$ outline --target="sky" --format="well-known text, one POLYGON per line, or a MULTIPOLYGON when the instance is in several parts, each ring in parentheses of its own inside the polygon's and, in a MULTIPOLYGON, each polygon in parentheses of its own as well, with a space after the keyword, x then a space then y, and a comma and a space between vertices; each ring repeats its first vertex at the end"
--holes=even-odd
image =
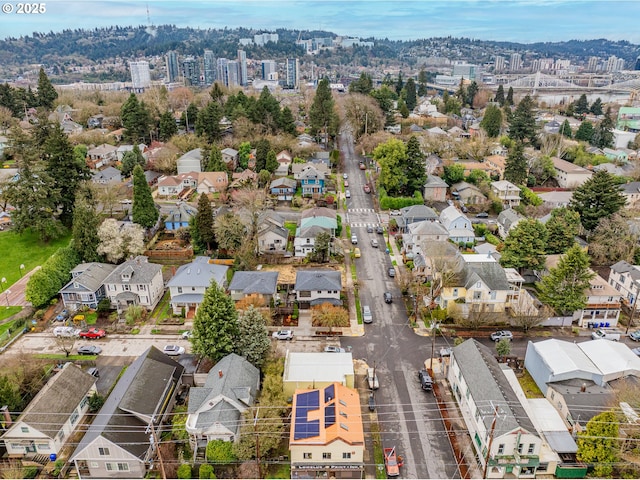
MULTIPOLYGON (((343 35, 407 40, 440 36, 466 37, 484 40, 511 41, 523 43, 603 38, 640 44, 640 0, 361 0, 180 0, 41 0, 45 12, 17 14, 20 3, 14 0, 0 0, 0 38, 30 35, 34 32, 56 32, 67 29, 113 26, 147 25, 147 7, 152 25, 173 24, 180 27, 206 28, 241 27, 269 30, 280 28, 311 30, 321 29, 343 35)), ((31 5, 39 0, 29 0, 31 5)))

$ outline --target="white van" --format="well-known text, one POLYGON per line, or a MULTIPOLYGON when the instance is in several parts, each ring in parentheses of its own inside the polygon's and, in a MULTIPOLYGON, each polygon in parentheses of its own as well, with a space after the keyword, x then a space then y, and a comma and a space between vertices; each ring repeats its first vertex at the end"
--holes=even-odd
POLYGON ((80 330, 73 327, 63 326, 58 326, 53 329, 53 333, 55 337, 72 337, 77 336, 80 331, 80 330))

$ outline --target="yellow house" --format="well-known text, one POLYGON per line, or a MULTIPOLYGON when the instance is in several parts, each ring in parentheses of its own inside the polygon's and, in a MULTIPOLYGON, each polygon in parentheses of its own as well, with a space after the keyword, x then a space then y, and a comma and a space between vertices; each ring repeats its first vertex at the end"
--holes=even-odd
POLYGON ((293 396, 295 391, 300 389, 323 388, 337 382, 349 388, 354 388, 354 370, 352 353, 348 352, 337 353, 315 352, 288 352, 286 354, 283 377, 283 389, 287 398, 293 396))
POLYGON ((292 421, 290 439, 291 478, 350 478, 362 478, 364 471, 364 436, 359 395, 357 391, 336 382, 323 388, 296 390, 293 400, 292 421))

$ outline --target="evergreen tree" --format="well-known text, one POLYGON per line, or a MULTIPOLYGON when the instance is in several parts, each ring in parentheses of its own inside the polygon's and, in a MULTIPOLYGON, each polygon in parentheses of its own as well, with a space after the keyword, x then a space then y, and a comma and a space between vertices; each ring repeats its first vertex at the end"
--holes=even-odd
POLYGON ((96 212, 95 203, 92 197, 91 191, 86 187, 79 189, 76 199, 75 207, 73 213, 73 226, 72 230, 73 238, 71 246, 76 252, 81 262, 96 262, 100 261, 100 256, 97 251, 100 241, 98 234, 98 228, 101 222, 100 218, 96 212))
POLYGON ((574 245, 561 257, 557 266, 550 269, 549 273, 538 284, 538 289, 541 301, 549 306, 560 315, 568 315, 585 307, 587 299, 584 292, 589 286, 589 282, 595 275, 589 268, 589 260, 588 256, 579 245, 574 245))
POLYGON ((132 217, 132 221, 140 225, 145 228, 149 228, 154 227, 158 219, 159 213, 153 199, 150 188, 145 178, 143 169, 140 165, 136 165, 133 171, 133 194, 132 217))
POLYGON ((212 86, 212 87, 209 93, 212 100, 222 106, 224 105, 224 93, 223 89, 219 83, 215 82, 212 86))
POLYGON ((256 144, 256 162, 255 171, 258 172, 262 170, 266 169, 266 165, 267 157, 271 148, 269 141, 265 139, 260 139, 256 144))
POLYGON ((505 99, 504 88, 502 84, 501 83, 498 87, 494 100, 497 103, 502 107, 505 103, 505 99))
POLYGON ((470 108, 473 108, 474 102, 475 97, 479 90, 479 88, 477 84, 474 79, 471 83, 467 89, 466 94, 466 98, 465 102, 469 105, 470 108))
POLYGON ((411 112, 416 107, 417 103, 416 90, 416 86, 415 82, 413 78, 408 78, 405 89, 406 93, 405 102, 407 107, 411 112))
POLYGON ((213 225, 213 213, 210 200, 206 194, 201 194, 198 201, 197 213, 195 216, 199 238, 201 242, 206 244, 207 248, 207 251, 211 251, 211 246, 215 241, 215 237, 213 225))
POLYGON ((626 201, 614 176, 605 171, 597 171, 593 176, 582 185, 575 190, 571 200, 570 207, 580 215, 581 223, 586 230, 591 231, 596 227, 601 218, 607 217, 617 212, 625 205, 626 201))
POLYGON ((511 229, 504 242, 500 263, 503 267, 521 269, 541 270, 544 267, 547 232, 545 226, 537 220, 533 219, 524 219, 511 229))
POLYGON ((227 166, 224 162, 222 158, 221 150, 214 144, 211 149, 209 160, 207 164, 206 171, 211 172, 227 172, 227 166))
POLYGON ((560 132, 559 133, 568 138, 572 138, 572 130, 568 120, 566 118, 560 128, 560 132))
POLYGON ((417 92, 418 96, 422 97, 426 95, 428 90, 427 86, 428 80, 428 75, 424 68, 419 72, 418 77, 418 88, 417 92))
POLYGON ((407 179, 406 194, 411 197, 416 191, 422 192, 425 182, 426 182, 425 155, 422 153, 419 140, 414 136, 412 136, 407 143, 406 152, 406 173, 407 179))
POLYGON ((484 116, 480 124, 481 128, 485 130, 488 136, 494 138, 499 136, 500 134, 502 123, 502 114, 501 109, 494 105, 488 105, 485 111, 484 116))
POLYGON ((398 110, 402 117, 404 118, 408 118, 410 114, 410 111, 405 102, 401 99, 399 99, 398 102, 398 110))
POLYGON ((244 357, 254 366, 261 369, 265 363, 270 349, 270 341, 265 319, 261 312, 251 305, 244 312, 240 313, 238 320, 239 328, 239 334, 236 342, 235 349, 238 354, 244 357))
POLYGON ((592 260, 595 265, 602 265, 609 266, 619 261, 624 261, 636 264, 634 261, 634 254, 636 251, 637 240, 635 235, 631 230, 630 226, 626 218, 619 213, 601 218, 593 232, 589 237, 589 250, 592 260))
POLYGON ((557 208, 551 211, 551 217, 545 225, 547 229, 548 235, 546 250, 547 254, 562 254, 575 243, 575 237, 578 235, 580 227, 580 217, 578 213, 565 207, 557 208))
POLYGON ((46 165, 46 171, 53 180, 55 188, 59 191, 60 209, 59 218, 65 227, 71 228, 76 193, 80 182, 90 179, 90 173, 85 161, 77 158, 74 154, 73 148, 67 136, 58 123, 50 127, 48 137, 45 141, 43 148, 43 159, 46 165))
MULTIPOLYGON (((39 73, 38 82, 37 101, 37 105, 43 107, 48 110, 52 110, 54 102, 58 97, 58 94, 53 86, 50 81, 43 68, 41 66, 39 73)), ((33 106, 33 102, 32 104, 29 106, 33 106)))
POLYGON ((222 110, 220 106, 217 102, 211 101, 198 114, 195 123, 195 128, 196 134, 205 138, 209 143, 213 143, 221 138, 220 121, 222 118, 222 110))
POLYGON ((166 111, 160 115, 159 130, 159 134, 160 140, 167 142, 171 137, 177 133, 177 126, 173 115, 170 111, 166 111))
POLYGON ((186 128, 187 133, 193 129, 199 113, 199 109, 194 103, 190 103, 187 108, 182 114, 181 119, 182 125, 186 128))
POLYGON ((588 121, 583 121, 580 125, 575 134, 575 139, 588 142, 591 142, 594 132, 593 124, 588 121))
POLYGON ((524 153, 524 145, 520 142, 516 142, 508 154, 505 165, 504 178, 512 183, 516 185, 521 185, 525 184, 527 177, 527 162, 524 153))
POLYGON ((360 93, 366 95, 370 94, 373 89, 373 84, 372 79, 370 75, 364 72, 362 72, 358 80, 352 82, 349 86, 349 93, 360 93))
POLYGON ((309 123, 312 135, 317 137, 321 134, 326 134, 328 136, 334 133, 332 127, 335 122, 335 103, 330 88, 328 78, 323 78, 318 85, 314 99, 309 111, 309 123))
POLYGON ((276 133, 280 122, 280 115, 281 115, 279 102, 271 93, 266 85, 261 92, 252 115, 252 122, 261 124, 266 129, 267 133, 274 134, 276 133))
POLYGON ((296 131, 295 120, 291 110, 288 106, 283 108, 279 120, 279 127, 282 131, 291 135, 295 135, 296 131))
POLYGON ((589 112, 589 106, 588 101, 586 97, 586 94, 582 94, 576 102, 575 101, 574 108, 574 112, 579 115, 584 115, 589 112))
POLYGON ((533 101, 528 94, 518 105, 510 119, 509 132, 509 137, 514 140, 522 142, 527 140, 534 145, 537 143, 535 118, 533 112, 533 101))
POLYGON ((277 169, 279 165, 275 151, 271 150, 269 150, 266 160, 265 167, 266 170, 272 173, 274 173, 277 169))
POLYGON ((599 116, 599 115, 603 115, 602 102, 599 96, 593 103, 590 108, 590 112, 594 115, 599 116))
POLYGON ((193 335, 191 339, 193 352, 199 356, 209 358, 214 364, 233 351, 238 338, 239 330, 236 308, 233 301, 216 282, 213 278, 211 285, 206 289, 203 300, 196 313, 193 323, 193 335))
POLYGON ((238 161, 240 168, 244 170, 244 169, 248 168, 248 164, 249 158, 252 148, 250 142, 242 142, 238 148, 238 156, 239 160, 238 161))
POLYGON ((467 96, 466 94, 466 90, 464 84, 464 80, 465 79, 461 78, 459 84, 458 90, 455 93, 455 97, 463 104, 463 106, 466 101, 467 96))
POLYGON ((609 106, 603 120, 595 128, 591 142, 595 146, 599 148, 609 148, 613 146, 614 140, 613 130, 615 125, 611 115, 611 110, 609 106))
POLYGON ((129 97, 121 108, 121 116, 122 124, 125 129, 125 137, 133 143, 143 142, 149 133, 150 118, 147 110, 143 102, 139 102, 135 94, 131 93, 129 97))
POLYGON ((509 88, 504 104, 508 106, 510 106, 514 105, 514 100, 513 95, 514 97, 514 92, 513 87, 509 87, 509 88))
POLYGON ((139 149, 138 145, 134 145, 133 149, 124 153, 122 161, 121 169, 122 175, 126 177, 130 176, 134 169, 136 165, 140 165, 143 168, 146 164, 146 160, 139 149))
POLYGON ((395 87, 396 94, 399 96, 401 93, 404 87, 404 84, 402 72, 400 70, 398 77, 395 87))

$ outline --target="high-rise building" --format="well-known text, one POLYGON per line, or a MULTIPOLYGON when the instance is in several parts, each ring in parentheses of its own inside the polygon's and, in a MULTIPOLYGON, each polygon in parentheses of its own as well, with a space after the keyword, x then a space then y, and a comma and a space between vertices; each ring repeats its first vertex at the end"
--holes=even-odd
POLYGON ((599 58, 600 57, 592 56, 589 59, 587 67, 587 71, 590 72, 595 72, 598 70, 599 58))
POLYGON ((285 88, 295 89, 299 87, 299 60, 296 58, 287 58, 285 66, 285 88))
POLYGON ((176 51, 169 51, 166 56, 165 59, 167 74, 166 78, 168 83, 172 83, 178 81, 179 76, 179 72, 178 57, 176 51))
POLYGON ((132 86, 135 91, 141 91, 150 86, 151 82, 149 64, 147 61, 140 60, 142 61, 133 61, 129 63, 131 76, 132 80, 132 86))
POLYGON ((239 75, 239 67, 240 65, 238 61, 234 60, 229 60, 227 63, 227 71, 228 71, 227 75, 228 81, 227 86, 231 87, 232 86, 237 86, 240 84, 239 75))
POLYGON ((624 70, 625 64, 625 62, 623 58, 618 58, 616 62, 615 71, 620 71, 624 70))
POLYGON ((210 50, 205 49, 204 52, 203 62, 204 72, 204 84, 208 86, 213 84, 216 79, 216 59, 213 52, 210 50))
POLYGON ((239 85, 244 86, 248 85, 247 63, 246 52, 243 50, 238 50, 237 54, 238 56, 238 71, 239 85))
POLYGON ((609 72, 613 72, 620 71, 624 69, 624 59, 616 57, 617 56, 612 55, 607 59, 606 66, 606 71, 609 72))
POLYGON ((222 85, 229 86, 228 66, 227 68, 228 59, 224 58, 217 58, 217 79, 222 85))
POLYGON ((261 63, 261 76, 263 80, 272 80, 277 79, 277 66, 275 60, 263 60, 261 63), (275 73, 275 78, 273 77, 275 73))
POLYGON ((517 71, 521 69, 522 67, 522 58, 520 54, 518 53, 513 53, 510 58, 510 70, 513 71, 517 71))
POLYGON ((499 72, 504 70, 505 68, 505 58, 502 56, 496 56, 495 60, 494 69, 495 72, 499 72))
POLYGON ((188 85, 200 85, 200 66, 198 60, 191 56, 190 56, 183 59, 182 64, 182 72, 185 84, 188 85))
POLYGON ((475 80, 476 76, 476 71, 475 73, 476 66, 469 64, 454 64, 452 76, 459 76, 464 78, 468 80, 475 80))
POLYGON ((268 33, 264 33, 262 34, 255 34, 254 37, 254 43, 258 46, 263 46, 268 42, 270 41, 274 43, 277 43, 279 39, 279 35, 276 33, 272 34, 268 33))

